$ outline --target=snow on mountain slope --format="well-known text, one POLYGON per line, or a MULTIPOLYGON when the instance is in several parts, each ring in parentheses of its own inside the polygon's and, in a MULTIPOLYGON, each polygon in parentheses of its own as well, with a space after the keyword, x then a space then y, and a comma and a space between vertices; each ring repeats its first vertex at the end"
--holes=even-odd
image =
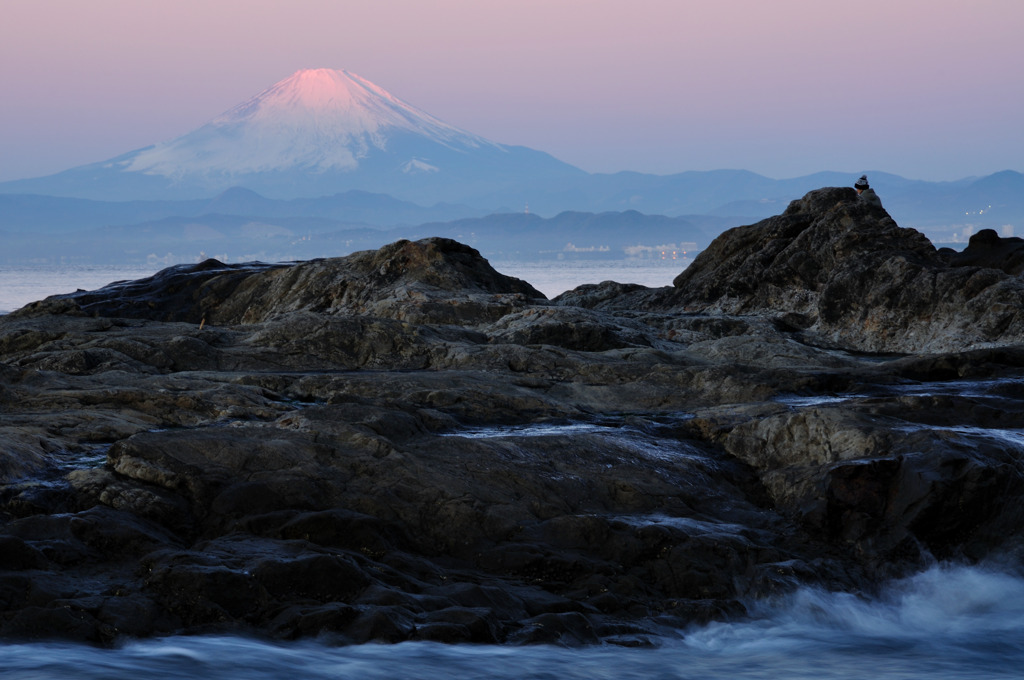
POLYGON ((0 183, 0 193, 23 193, 113 201, 207 199, 236 186, 276 199, 310 198, 354 190, 383 194, 427 206, 442 202, 493 210, 540 202, 540 195, 570 193, 588 174, 545 153, 520 146, 498 144, 445 123, 403 101, 365 79, 342 70, 316 69, 300 71, 180 138, 72 169, 48 176, 0 183))
MULTIPOLYGON (((302 169, 307 172, 353 171, 374 151, 389 151, 398 135, 409 134, 455 151, 479 150, 503 151, 505 147, 450 125, 414 107, 367 80, 343 70, 311 69, 301 70, 218 117, 202 127, 179 138, 140 151, 124 160, 126 171, 177 178, 189 175, 233 175, 302 169)), ((400 159, 406 172, 438 170, 429 160, 412 156, 400 159)))

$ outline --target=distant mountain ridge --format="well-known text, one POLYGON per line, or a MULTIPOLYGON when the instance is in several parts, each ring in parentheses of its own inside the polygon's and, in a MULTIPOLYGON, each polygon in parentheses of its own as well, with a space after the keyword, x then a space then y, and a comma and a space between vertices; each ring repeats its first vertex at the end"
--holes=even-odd
POLYGON ((400 239, 416 240, 430 236, 443 236, 471 245, 487 257, 510 260, 660 258, 680 260, 705 246, 718 233, 733 224, 727 219, 701 216, 669 217, 631 211, 598 213, 565 212, 550 218, 528 213, 498 213, 485 216, 384 228, 347 219, 309 216, 265 217, 208 212, 192 216, 169 216, 128 224, 97 225, 53 233, 51 238, 40 238, 40 229, 0 229, 6 247, 0 255, 0 264, 32 262, 75 262, 97 264, 179 263, 214 256, 226 261, 280 261, 342 255, 359 250, 374 249, 400 239), (655 252, 657 248, 667 249, 666 253, 655 252))
MULTIPOLYGON (((573 189, 546 197, 538 192, 522 204, 495 203, 489 207, 435 202, 425 205, 386 194, 357 190, 293 199, 273 199, 248 188, 232 187, 209 198, 186 200, 110 201, 2 192, 12 187, 0 185, 0 229, 38 227, 61 231, 88 226, 126 224, 165 217, 218 213, 267 217, 326 217, 382 226, 452 220, 498 212, 518 212, 526 208, 536 213, 551 215, 567 211, 596 212, 623 212, 631 210, 668 216, 705 215, 736 219, 736 224, 777 214, 793 199, 819 187, 849 185, 857 173, 822 172, 793 179, 775 180, 746 171, 723 170, 660 176, 624 172, 611 175, 589 175, 572 183, 573 189)), ((879 172, 868 173, 887 210, 902 225, 921 229, 940 228, 950 231, 969 227, 1002 229, 1007 224, 1024 232, 1024 175, 1014 171, 1004 171, 980 178, 968 178, 954 182, 927 182, 879 172)))
MULTIPOLYGON (((530 212, 551 217, 565 213, 617 215, 624 234, 606 243, 627 244, 638 224, 624 217, 634 212, 686 219, 723 228, 749 223, 780 213, 789 202, 823 186, 849 186, 861 172, 824 172, 780 181, 743 170, 689 171, 667 176, 638 173, 589 174, 540 151, 497 143, 447 124, 349 71, 310 69, 293 74, 186 135, 114 158, 44 177, 0 183, 0 227, 9 256, 21 240, 101 229, 110 236, 134 225, 146 225, 144 231, 188 223, 192 234, 225 232, 244 240, 250 234, 388 229, 428 224, 437 230, 456 220, 530 212), (257 225, 240 233, 229 225, 257 225)), ((900 225, 924 230, 934 241, 959 240, 982 228, 995 228, 1005 235, 1024 232, 1024 174, 1009 170, 984 177, 947 182, 926 182, 875 171, 867 172, 886 209, 900 225)), ((512 224, 507 218, 488 218, 487 225, 512 224)), ((662 238, 654 234, 638 235, 648 245, 662 238)), ((547 228, 569 229, 568 222, 554 221, 547 228)), ((552 235, 568 242, 570 234, 552 235)))
POLYGON ((323 218, 382 227, 437 221, 444 221, 483 215, 483 211, 460 205, 442 204, 423 206, 384 195, 355 190, 329 196, 286 200, 270 199, 250 190, 234 187, 212 198, 178 201, 104 201, 25 194, 0 194, 0 231, 33 229, 42 234, 55 234, 101 226, 122 226, 174 217, 188 218, 209 214, 233 215, 267 219, 286 218, 323 218))
MULTIPOLYGON (((824 173, 782 182, 743 172, 721 171, 656 178, 679 215, 645 214, 621 207, 610 176, 598 176, 607 194, 588 203, 599 208, 591 211, 563 211, 549 218, 519 210, 501 210, 491 213, 466 205, 446 204, 424 206, 385 195, 353 190, 332 196, 284 200, 268 198, 245 188, 233 188, 204 200, 108 202, 23 194, 0 194, 0 235, 4 242, 0 263, 65 260, 108 263, 144 261, 151 255, 169 263, 193 260, 202 253, 216 253, 226 258, 293 259, 344 254, 356 249, 377 248, 390 240, 442 235, 469 243, 485 254, 529 259, 550 257, 560 251, 571 257, 628 257, 627 248, 689 242, 703 249, 720 231, 782 212, 802 186, 842 185, 847 173, 824 173), (600 253, 564 250, 569 246, 609 249, 600 253)), ((936 243, 962 242, 985 227, 1009 236, 1024 222, 1024 174, 1008 171, 982 178, 948 183, 921 182, 875 172, 871 175, 888 211, 901 226, 918 228, 936 243)), ((632 176, 620 192, 636 192, 643 184, 632 176)))

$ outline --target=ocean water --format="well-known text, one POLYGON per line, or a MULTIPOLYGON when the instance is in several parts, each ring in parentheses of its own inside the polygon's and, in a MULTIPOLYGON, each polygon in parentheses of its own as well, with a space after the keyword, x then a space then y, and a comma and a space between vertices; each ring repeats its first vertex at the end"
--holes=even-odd
POLYGON ((114 649, 99 649, 77 644, 45 643, 13 643, 0 646, 0 677, 29 680, 66 678, 105 680, 146 678, 244 678, 254 680, 281 678, 389 680, 505 679, 582 680, 695 680, 760 679, 815 680, 865 678, 876 680, 916 679, 969 680, 1024 677, 1024 580, 1018 575, 977 567, 940 566, 897 583, 873 599, 806 588, 774 602, 759 603, 747 619, 668 633, 651 648, 590 647, 566 648, 547 646, 511 647, 417 643, 333 647, 313 641, 284 644, 239 637, 197 636, 127 642, 114 649))
MULTIPOLYGON (((620 260, 598 261, 569 260, 546 262, 491 262, 499 272, 525 280, 550 298, 583 284, 612 280, 622 283, 636 283, 652 287, 667 286, 686 266, 688 260, 620 260)), ((29 303, 56 294, 70 293, 79 289, 92 290, 116 281, 137 279, 151 275, 160 269, 161 265, 0 265, 0 313, 8 313, 29 303)))
POLYGON ((0 313, 8 313, 25 305, 51 295, 69 293, 79 290, 92 290, 116 281, 132 280, 152 275, 159 270, 160 266, 130 265, 0 265, 0 313))
POLYGON ((501 273, 525 280, 550 298, 581 285, 613 281, 620 283, 635 283, 650 287, 670 286, 673 280, 688 264, 689 260, 638 260, 531 262, 492 262, 492 266, 501 273))

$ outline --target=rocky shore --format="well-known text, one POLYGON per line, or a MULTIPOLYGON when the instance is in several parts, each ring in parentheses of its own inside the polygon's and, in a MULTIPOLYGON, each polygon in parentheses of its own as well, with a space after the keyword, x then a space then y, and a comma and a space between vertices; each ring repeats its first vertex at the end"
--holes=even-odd
POLYGON ((898 227, 884 210, 859 203, 852 189, 820 189, 791 204, 784 214, 724 233, 665 289, 602 282, 548 300, 528 283, 502 275, 468 246, 442 238, 398 242, 375 251, 286 265, 181 264, 146 279, 45 299, 0 319, 0 635, 8 639, 67 638, 107 645, 125 637, 217 633, 348 643, 404 641, 648 645, 664 632, 697 622, 743 615, 749 602, 809 584, 861 593, 939 560, 1020 562, 1024 504, 1024 294, 1019 243, 982 231, 963 253, 936 250, 919 232, 898 227))

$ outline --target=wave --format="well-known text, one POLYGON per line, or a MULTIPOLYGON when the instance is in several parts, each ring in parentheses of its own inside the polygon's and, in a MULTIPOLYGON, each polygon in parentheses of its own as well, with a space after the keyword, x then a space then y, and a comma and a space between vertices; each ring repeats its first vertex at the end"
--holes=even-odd
POLYGON ((283 644, 238 637, 178 637, 129 642, 113 650, 71 644, 31 643, 0 645, 0 678, 149 678, 245 678, 252 680, 287 677, 433 680, 456 677, 468 680, 526 678, 560 680, 614 678, 684 680, 739 678, 811 679, 865 677, 894 680, 933 676, 945 679, 1024 678, 1024 579, 1019 573, 991 568, 945 565, 892 584, 872 598, 805 588, 778 599, 753 604, 749 618, 678 631, 661 638, 653 648, 600 647, 572 649, 547 646, 511 647, 425 643, 331 647, 314 642, 283 644))

